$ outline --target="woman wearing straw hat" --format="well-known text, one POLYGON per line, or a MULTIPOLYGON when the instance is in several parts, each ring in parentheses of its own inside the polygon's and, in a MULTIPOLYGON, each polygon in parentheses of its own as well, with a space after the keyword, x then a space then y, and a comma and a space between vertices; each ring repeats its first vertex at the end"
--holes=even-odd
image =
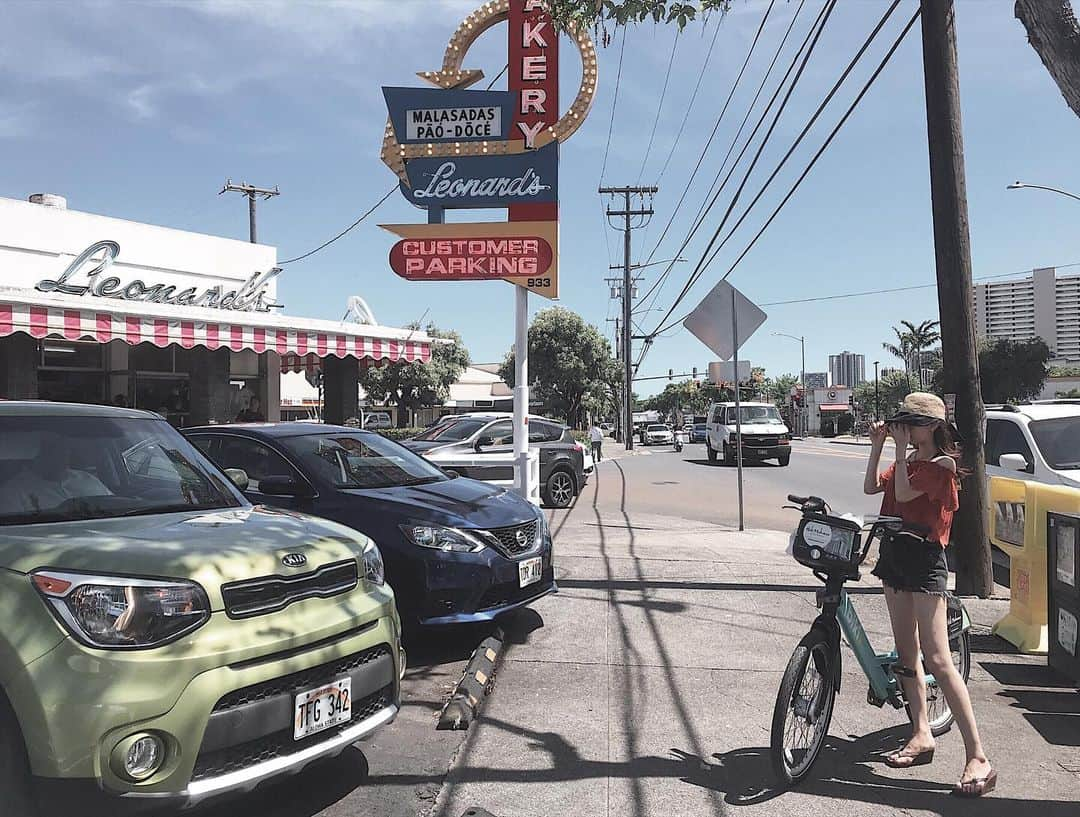
POLYGON ((898 670, 912 714, 913 735, 904 747, 884 758, 892 768, 907 768, 931 763, 936 744, 929 726, 923 665, 934 675, 954 715, 965 744, 967 763, 952 793, 964 797, 979 797, 993 790, 998 779, 983 750, 966 685, 952 662, 947 631, 946 586, 948 571, 944 554, 958 502, 959 479, 963 474, 956 430, 947 420, 944 402, 934 394, 918 392, 908 395, 898 414, 870 428, 872 446, 864 483, 865 494, 883 493, 881 515, 900 517, 917 533, 901 533, 883 540, 879 560, 873 574, 882 579, 900 666, 898 670), (891 435, 896 447, 895 464, 879 473, 879 463, 885 441, 891 435))

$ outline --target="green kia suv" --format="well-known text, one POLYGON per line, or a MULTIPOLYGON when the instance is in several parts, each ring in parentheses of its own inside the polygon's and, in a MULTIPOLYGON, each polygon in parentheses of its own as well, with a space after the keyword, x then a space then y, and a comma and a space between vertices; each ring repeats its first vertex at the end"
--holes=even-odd
POLYGON ((37 402, 0 402, 0 794, 13 814, 34 814, 33 801, 103 792, 102 800, 186 805, 223 793, 242 791, 341 750, 396 718, 400 701, 400 625, 378 547, 362 534, 326 520, 250 504, 224 475, 158 415, 134 410, 37 402))

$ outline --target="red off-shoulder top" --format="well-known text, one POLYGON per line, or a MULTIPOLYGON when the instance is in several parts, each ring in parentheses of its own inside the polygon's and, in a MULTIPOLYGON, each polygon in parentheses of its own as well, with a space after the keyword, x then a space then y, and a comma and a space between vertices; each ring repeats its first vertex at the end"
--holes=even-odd
POLYGON ((895 463, 881 475, 884 491, 880 514, 884 516, 897 516, 910 523, 920 525, 929 529, 928 539, 935 541, 943 547, 948 546, 954 513, 958 508, 958 482, 955 472, 935 462, 926 460, 909 460, 907 464, 909 482, 913 490, 923 492, 910 502, 898 502, 895 493, 895 463))

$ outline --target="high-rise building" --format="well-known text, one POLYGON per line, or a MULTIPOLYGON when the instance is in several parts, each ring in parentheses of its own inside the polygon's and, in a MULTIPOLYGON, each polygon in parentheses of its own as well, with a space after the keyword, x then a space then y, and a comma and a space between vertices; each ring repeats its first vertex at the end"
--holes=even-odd
POLYGON ((1014 280, 977 283, 974 288, 976 332, 979 336, 990 339, 1008 338, 1014 340, 1026 340, 1037 336, 1046 342, 1055 358, 1067 360, 1080 359, 1080 275, 1057 276, 1055 267, 1035 269, 1028 277, 1014 280))
POLYGON ((826 389, 828 386, 828 372, 807 372, 805 376, 805 385, 806 389, 826 389))
POLYGON ((847 351, 844 351, 837 355, 830 355, 829 362, 830 386, 847 386, 853 388, 865 382, 865 367, 864 356, 847 351))

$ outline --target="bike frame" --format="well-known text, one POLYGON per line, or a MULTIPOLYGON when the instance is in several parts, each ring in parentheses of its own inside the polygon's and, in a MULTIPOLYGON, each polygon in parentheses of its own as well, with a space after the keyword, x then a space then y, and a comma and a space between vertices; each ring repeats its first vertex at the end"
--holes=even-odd
MULTIPOLYGON (((904 704, 901 685, 891 666, 898 662, 898 655, 895 650, 888 652, 877 652, 872 646, 849 594, 845 590, 841 581, 831 578, 818 594, 818 602, 824 611, 818 620, 836 621, 843 636, 851 648, 870 686, 871 701, 879 706, 887 702, 896 708, 901 708, 904 704)), ((963 627, 965 631, 971 626, 965 609, 963 615, 963 627)), ((925 673, 926 684, 935 684, 933 674, 925 673)))

